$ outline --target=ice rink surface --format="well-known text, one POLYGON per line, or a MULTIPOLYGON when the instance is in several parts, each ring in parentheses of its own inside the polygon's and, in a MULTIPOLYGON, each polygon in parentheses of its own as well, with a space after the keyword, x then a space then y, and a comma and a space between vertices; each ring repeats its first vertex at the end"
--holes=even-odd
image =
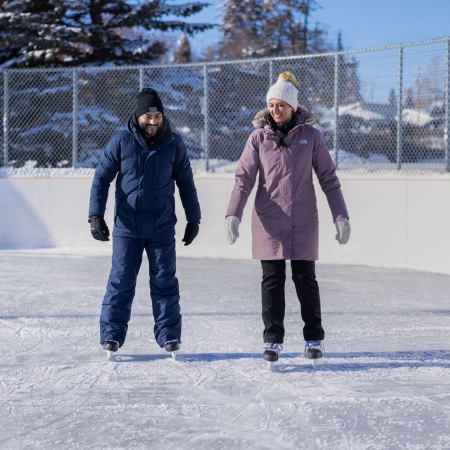
POLYGON ((262 323, 260 311, 260 266, 258 261, 203 260, 178 259, 178 274, 182 293, 183 343, 176 362, 154 343, 153 320, 148 292, 147 263, 142 266, 127 340, 113 361, 109 362, 98 342, 98 316, 109 270, 109 256, 81 256, 47 253, 1 251, 0 256, 0 449, 210 449, 450 449, 450 276, 404 270, 363 267, 316 265, 321 291, 326 352, 315 372, 303 356, 302 323, 293 285, 288 275, 285 349, 273 373, 262 359, 262 323))

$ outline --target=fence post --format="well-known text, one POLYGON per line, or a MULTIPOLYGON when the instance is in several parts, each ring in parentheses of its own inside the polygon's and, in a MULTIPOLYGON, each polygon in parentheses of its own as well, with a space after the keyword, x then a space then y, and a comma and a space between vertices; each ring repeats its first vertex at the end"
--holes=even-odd
POLYGON ((339 89, 340 67, 340 57, 339 53, 335 53, 335 68, 334 91, 334 104, 335 112, 334 110, 335 122, 335 126, 333 143, 335 155, 335 162, 336 170, 338 167, 338 159, 339 137, 339 89))
POLYGON ((73 119, 72 142, 72 166, 75 170, 77 164, 78 142, 78 128, 77 124, 78 114, 78 72, 75 67, 73 70, 73 119))
POLYGON ((205 163, 205 168, 208 173, 209 171, 209 89, 208 68, 206 64, 204 66, 204 141, 205 163))
POLYGON ((402 158, 402 120, 403 98, 403 46, 400 45, 398 49, 398 94, 397 115, 398 119, 397 130, 397 170, 401 170, 402 158))
POLYGON ((446 42, 446 61, 445 94, 445 126, 444 130, 445 148, 445 168, 446 172, 450 172, 450 132, 449 128, 450 124, 450 65, 450 38, 448 38, 446 42))
POLYGON ((9 77, 8 70, 4 70, 4 100, 3 123, 3 166, 7 167, 9 160, 9 77))
POLYGON ((143 70, 142 66, 139 70, 139 91, 142 91, 143 87, 143 70))

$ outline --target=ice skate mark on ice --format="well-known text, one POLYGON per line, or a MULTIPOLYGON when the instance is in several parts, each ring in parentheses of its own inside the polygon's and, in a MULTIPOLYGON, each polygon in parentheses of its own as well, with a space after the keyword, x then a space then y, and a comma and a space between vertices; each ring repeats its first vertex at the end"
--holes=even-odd
POLYGON ((260 402, 267 403, 263 399, 274 392, 276 392, 280 387, 280 383, 276 383, 271 386, 271 389, 263 388, 256 393, 256 394, 246 401, 247 405, 236 417, 231 423, 234 424, 250 409, 260 410, 260 402))
MULTIPOLYGON (((133 390, 133 386, 131 389, 126 387, 122 379, 121 372, 118 364, 115 364, 115 375, 116 379, 122 390, 123 395, 128 399, 133 390)), ((116 393, 120 395, 120 391, 118 389, 116 393)))
MULTIPOLYGON (((99 383, 100 379, 105 372, 103 370, 99 370, 82 381, 81 386, 88 385, 89 391, 85 397, 77 397, 74 401, 67 403, 66 401, 66 396, 73 388, 69 389, 66 393, 58 396, 55 401, 52 401, 52 407, 55 408, 61 403, 61 411, 66 412, 61 416, 56 417, 53 415, 43 414, 37 418, 46 422, 39 425, 35 425, 19 433, 7 437, 2 440, 2 444, 25 436, 33 435, 36 431, 46 429, 55 426, 55 424, 64 423, 68 418, 76 416, 77 411, 82 409, 90 400, 92 395, 99 383), (76 400, 81 399, 81 401, 76 400)), ((42 409, 42 405, 36 405, 32 403, 36 410, 42 409)), ((80 386, 75 387, 79 390, 80 386)))
MULTIPOLYGON (((33 339, 32 338, 33 344, 28 345, 24 344, 20 340, 18 347, 11 349, 14 350, 10 353, 6 353, 1 357, 6 357, 25 354, 29 353, 36 349, 38 347, 42 345, 43 341, 42 331, 40 331, 40 337, 37 341, 33 339), (22 350, 23 345, 24 346, 26 345, 26 348, 22 350)), ((5 347, 5 343, 3 341, 3 347, 5 347)))
POLYGON ((217 372, 209 368, 204 372, 200 372, 200 377, 194 385, 194 387, 198 387, 205 384, 206 383, 213 383, 217 378, 217 372))
POLYGON ((6 414, 4 414, 0 415, 0 419, 4 419, 10 415, 12 411, 12 407, 7 401, 0 399, 0 402, 6 405, 7 408, 5 408, 6 412, 6 414))
POLYGON ((17 327, 15 327, 5 322, 5 321, 8 317, 6 316, 5 320, 0 319, 0 324, 1 324, 6 327, 11 329, 12 330, 16 332, 10 336, 8 337, 12 337, 19 333, 23 328, 23 326, 19 326, 21 327, 17 330, 17 327))
POLYGON ((155 380, 153 388, 152 397, 152 402, 154 398, 155 399, 159 390, 159 362, 157 359, 156 361, 155 380))

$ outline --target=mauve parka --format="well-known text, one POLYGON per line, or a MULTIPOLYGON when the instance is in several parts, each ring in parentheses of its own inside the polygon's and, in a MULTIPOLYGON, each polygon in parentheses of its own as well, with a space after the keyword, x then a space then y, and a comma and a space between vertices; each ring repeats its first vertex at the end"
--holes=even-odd
POLYGON ((289 131, 284 140, 286 146, 277 148, 276 137, 268 122, 269 110, 264 110, 257 114, 253 123, 256 129, 249 137, 236 169, 235 182, 226 216, 237 216, 241 222, 244 208, 255 183, 259 172, 258 186, 252 216, 252 259, 265 260, 305 260, 314 261, 318 259, 318 213, 312 175, 313 168, 321 187, 327 198, 334 222, 338 218, 349 217, 336 173, 334 164, 320 132, 306 123, 314 121, 308 111, 299 107, 296 115, 297 119, 294 128, 289 131))

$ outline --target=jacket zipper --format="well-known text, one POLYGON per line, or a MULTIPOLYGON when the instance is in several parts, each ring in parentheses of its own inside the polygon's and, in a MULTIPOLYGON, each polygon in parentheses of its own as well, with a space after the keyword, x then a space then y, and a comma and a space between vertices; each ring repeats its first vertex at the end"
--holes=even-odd
POLYGON ((156 173, 156 179, 158 179, 159 175, 159 154, 157 157, 156 173))
POLYGON ((138 156, 138 179, 140 179, 140 153, 138 156))

